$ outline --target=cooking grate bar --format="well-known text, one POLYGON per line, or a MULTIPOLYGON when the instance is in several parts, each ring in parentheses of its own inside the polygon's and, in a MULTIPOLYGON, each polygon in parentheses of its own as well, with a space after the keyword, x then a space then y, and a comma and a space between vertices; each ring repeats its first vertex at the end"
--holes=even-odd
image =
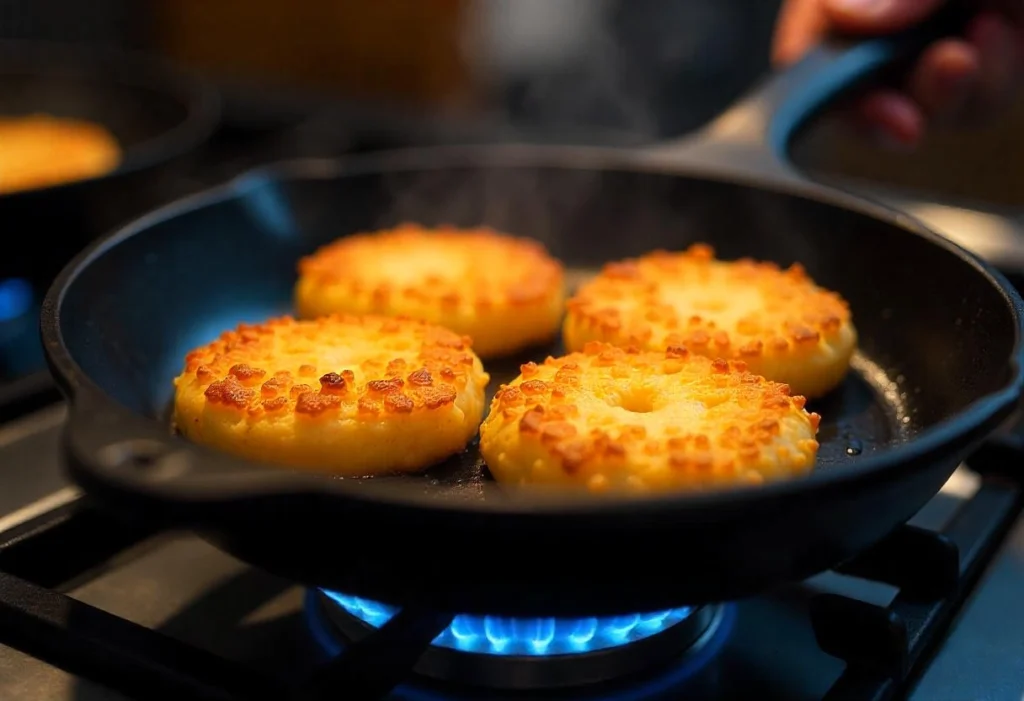
POLYGON ((383 697, 409 675, 418 660, 434 639, 451 624, 454 616, 405 607, 381 627, 360 641, 349 645, 335 658, 313 673, 307 683, 300 686, 292 697, 293 701, 328 701, 338 698, 338 690, 344 690, 345 701, 369 701, 383 697))
MULTIPOLYGON (((878 606, 826 593, 811 600, 811 618, 820 649, 847 662, 847 669, 830 690, 825 701, 856 698, 868 701, 886 701, 913 683, 916 673, 946 633, 951 622, 1024 505, 1024 490, 1020 485, 994 475, 987 450, 972 461, 986 477, 977 492, 963 504, 941 533, 932 533, 930 544, 928 532, 907 525, 893 537, 898 542, 915 545, 915 549, 880 548, 893 559, 885 564, 874 549, 865 556, 874 560, 867 565, 851 564, 852 571, 905 572, 894 579, 914 584, 934 577, 941 586, 925 587, 911 586, 900 592, 889 606, 878 606), (950 588, 947 581, 951 562, 950 547, 958 555, 957 582, 950 588), (922 551, 926 559, 917 559, 922 551)), ((1000 450, 990 457, 998 458, 1002 466, 1015 466, 1000 450)))
POLYGON ((115 556, 150 537, 156 532, 155 528, 126 524, 86 505, 82 498, 40 515, 7 531, 0 532, 0 571, 48 588, 61 588, 101 566, 115 556))
POLYGON ((136 698, 158 701, 246 701, 279 700, 285 696, 275 683, 231 662, 63 595, 0 572, 0 642, 65 670, 136 698))

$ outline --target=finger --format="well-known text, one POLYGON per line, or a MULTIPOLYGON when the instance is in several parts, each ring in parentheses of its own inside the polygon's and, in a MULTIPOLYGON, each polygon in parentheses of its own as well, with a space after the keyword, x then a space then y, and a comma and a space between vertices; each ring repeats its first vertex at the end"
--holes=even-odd
POLYGON ((1018 33, 1012 24, 1001 15, 994 13, 984 13, 974 18, 968 26, 966 34, 968 40, 978 53, 980 68, 978 83, 978 95, 982 107, 990 109, 998 107, 1009 101, 1013 94, 1022 60, 1021 48, 1018 33))
POLYGON ((911 73, 907 85, 908 93, 918 104, 925 115, 931 120, 942 122, 954 120, 963 113, 979 81, 981 66, 980 52, 971 44, 961 39, 945 39, 937 42, 923 52, 911 73))
POLYGON ((898 145, 911 146, 917 144, 924 132, 924 116, 918 106, 909 96, 894 90, 879 90, 868 95, 861 100, 857 110, 861 123, 869 129, 872 133, 898 145))
POLYGON ((856 34, 885 34, 905 29, 925 18, 937 9, 945 0, 821 0, 828 20, 840 31, 856 34))
POLYGON ((776 24, 772 49, 772 61, 775 65, 782 66, 795 62, 812 46, 819 42, 827 27, 827 19, 821 4, 821 0, 788 0, 780 10, 776 24))

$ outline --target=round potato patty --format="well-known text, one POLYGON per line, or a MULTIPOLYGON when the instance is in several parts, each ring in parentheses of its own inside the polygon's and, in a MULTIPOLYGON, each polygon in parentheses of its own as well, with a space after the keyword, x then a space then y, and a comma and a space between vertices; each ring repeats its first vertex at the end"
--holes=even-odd
POLYGON ((244 325, 187 354, 185 369, 177 379, 174 416, 177 429, 189 439, 251 459, 352 476, 420 470, 463 449, 476 432, 484 411, 487 376, 468 339, 443 328, 416 320, 366 316, 329 316, 306 322, 283 317, 255 325, 244 325))
POLYGON ((537 241, 504 235, 488 229, 426 228, 408 223, 392 230, 348 236, 333 242, 300 261, 294 301, 300 317, 311 318, 332 313, 366 313, 423 319, 472 338, 474 350, 483 358, 506 355, 556 337, 564 311, 563 268, 537 241))
POLYGON ((512 484, 579 485, 595 492, 697 490, 724 485, 753 484, 806 474, 813 468, 819 444, 815 439, 820 417, 805 410, 805 398, 790 395, 787 387, 747 372, 742 362, 716 361, 675 347, 660 352, 623 349, 593 341, 581 352, 522 366, 522 374, 497 392, 481 431, 481 451, 492 475, 500 482, 512 484))
POLYGON ((655 252, 636 259, 610 264, 595 278, 583 284, 569 303, 562 334, 568 351, 580 351, 588 341, 602 341, 623 347, 634 346, 658 351, 680 346, 696 354, 745 362, 749 371, 790 386, 794 393, 816 399, 833 388, 845 377, 858 341, 848 305, 838 294, 818 287, 798 264, 782 271, 777 265, 747 259, 728 262, 716 260, 710 247, 698 244, 681 253, 655 252))

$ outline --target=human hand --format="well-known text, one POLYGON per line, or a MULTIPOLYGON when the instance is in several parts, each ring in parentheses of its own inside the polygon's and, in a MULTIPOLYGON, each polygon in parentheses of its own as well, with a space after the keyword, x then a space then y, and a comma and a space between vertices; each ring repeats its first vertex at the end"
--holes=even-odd
MULTIPOLYGON (((1009 103, 1021 84, 1024 73, 1024 0, 977 0, 978 10, 968 24, 962 36, 938 40, 925 49, 899 87, 874 89, 858 100, 853 112, 859 121, 878 134, 902 145, 916 145, 930 124, 973 121, 990 116, 1009 103)), ((826 33, 832 30, 860 36, 883 35, 906 29, 926 18, 947 0, 784 0, 776 26, 772 50, 772 62, 781 67, 797 60, 826 33)))

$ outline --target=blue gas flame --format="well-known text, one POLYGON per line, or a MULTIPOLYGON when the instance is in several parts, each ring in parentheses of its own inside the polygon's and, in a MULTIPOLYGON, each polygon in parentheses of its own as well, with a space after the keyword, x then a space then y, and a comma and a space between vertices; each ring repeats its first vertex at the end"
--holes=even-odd
MULTIPOLYGON (((627 644, 656 634, 686 619, 694 609, 684 607, 659 612, 610 617, 569 619, 553 618, 512 618, 488 616, 457 615, 450 626, 433 641, 433 645, 470 653, 516 656, 542 656, 580 654, 627 644)), ((323 590, 324 594, 353 616, 374 628, 379 628, 397 612, 397 608, 359 597, 323 590)))
POLYGON ((26 280, 19 278, 0 279, 0 322, 10 321, 19 318, 30 311, 33 304, 34 293, 31 284, 26 280))

